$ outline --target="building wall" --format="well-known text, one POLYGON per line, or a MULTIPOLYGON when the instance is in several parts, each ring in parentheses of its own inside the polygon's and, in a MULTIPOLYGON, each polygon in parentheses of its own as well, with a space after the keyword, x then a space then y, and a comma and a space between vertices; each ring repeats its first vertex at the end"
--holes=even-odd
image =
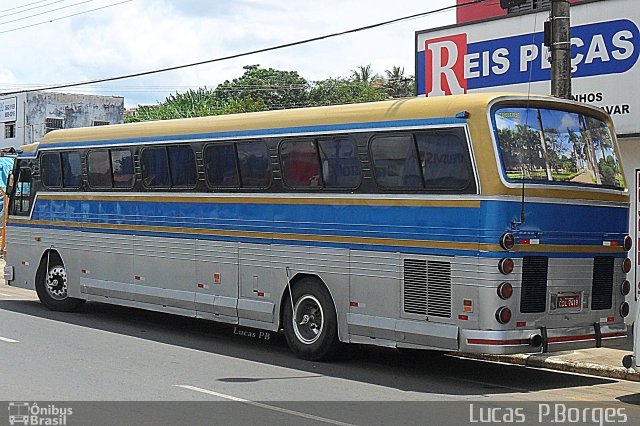
POLYGON ((17 106, 15 126, 15 137, 10 139, 5 138, 5 128, 8 123, 0 123, 0 148, 12 146, 16 148, 22 145, 39 141, 47 132, 47 119, 62 119, 62 128, 72 128, 93 126, 96 121, 112 124, 119 124, 123 122, 124 110, 124 98, 120 97, 77 94, 70 94, 50 92, 31 92, 0 98, 1 99, 17 98, 17 106))

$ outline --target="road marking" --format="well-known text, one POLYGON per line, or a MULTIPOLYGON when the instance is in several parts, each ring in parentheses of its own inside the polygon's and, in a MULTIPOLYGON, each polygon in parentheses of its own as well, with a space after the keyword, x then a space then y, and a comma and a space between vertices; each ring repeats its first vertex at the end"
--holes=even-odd
POLYGON ((269 410, 292 415, 308 419, 341 426, 353 426, 355 425, 313 415, 266 404, 244 399, 229 395, 224 394, 209 390, 187 385, 174 385, 174 386, 198 392, 207 394, 229 400, 242 403, 269 410))
POLYGON ((8 343, 19 343, 19 341, 7 338, 1 337, 0 336, 0 341, 8 343))

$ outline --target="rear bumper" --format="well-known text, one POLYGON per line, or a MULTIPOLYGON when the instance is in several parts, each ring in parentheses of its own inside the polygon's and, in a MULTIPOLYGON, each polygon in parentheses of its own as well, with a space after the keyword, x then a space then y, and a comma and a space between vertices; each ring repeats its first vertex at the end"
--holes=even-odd
POLYGON ((506 354, 544 352, 550 352, 600 347, 616 347, 624 344, 627 337, 625 324, 602 324, 594 326, 549 329, 543 328, 521 330, 499 331, 473 330, 460 330, 460 352, 495 354, 497 355, 506 354))

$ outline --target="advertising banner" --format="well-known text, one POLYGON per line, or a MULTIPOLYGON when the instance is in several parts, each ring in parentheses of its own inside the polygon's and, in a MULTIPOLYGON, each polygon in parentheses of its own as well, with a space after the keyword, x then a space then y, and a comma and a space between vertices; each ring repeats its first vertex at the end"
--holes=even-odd
MULTIPOLYGON (((550 95, 550 53, 544 45, 543 25, 550 15, 547 10, 539 13, 509 16, 503 18, 418 32, 416 34, 416 79, 418 95, 437 96, 485 91, 503 91, 550 95)), ((632 117, 640 111, 639 57, 640 53, 640 2, 631 0, 607 0, 571 5, 572 82, 574 99, 601 107, 612 115, 619 134, 640 134, 640 121, 632 117)))

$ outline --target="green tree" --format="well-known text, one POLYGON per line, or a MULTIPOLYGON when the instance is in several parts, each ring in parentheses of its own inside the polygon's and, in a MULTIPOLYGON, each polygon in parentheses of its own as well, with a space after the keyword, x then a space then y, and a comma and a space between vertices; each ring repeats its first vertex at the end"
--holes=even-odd
POLYGON ((262 101, 268 110, 299 107, 306 106, 309 83, 295 71, 285 71, 261 68, 257 65, 248 65, 243 67, 245 71, 241 77, 220 84, 214 91, 216 98, 221 100, 238 99, 250 99, 256 102, 262 101))
POLYGON ((413 95, 414 89, 414 81, 413 76, 406 76, 404 68, 405 67, 393 66, 391 70, 385 70, 386 79, 384 85, 389 95, 394 98, 407 97, 413 95))
POLYGON ((379 74, 373 72, 371 65, 370 64, 365 66, 362 65, 358 66, 355 70, 351 70, 351 80, 360 83, 371 84, 382 79, 379 74))
POLYGON ((318 81, 313 84, 309 92, 308 101, 308 106, 319 106, 377 101, 386 99, 386 95, 383 88, 373 86, 363 82, 357 82, 342 78, 331 78, 324 80, 318 81))

